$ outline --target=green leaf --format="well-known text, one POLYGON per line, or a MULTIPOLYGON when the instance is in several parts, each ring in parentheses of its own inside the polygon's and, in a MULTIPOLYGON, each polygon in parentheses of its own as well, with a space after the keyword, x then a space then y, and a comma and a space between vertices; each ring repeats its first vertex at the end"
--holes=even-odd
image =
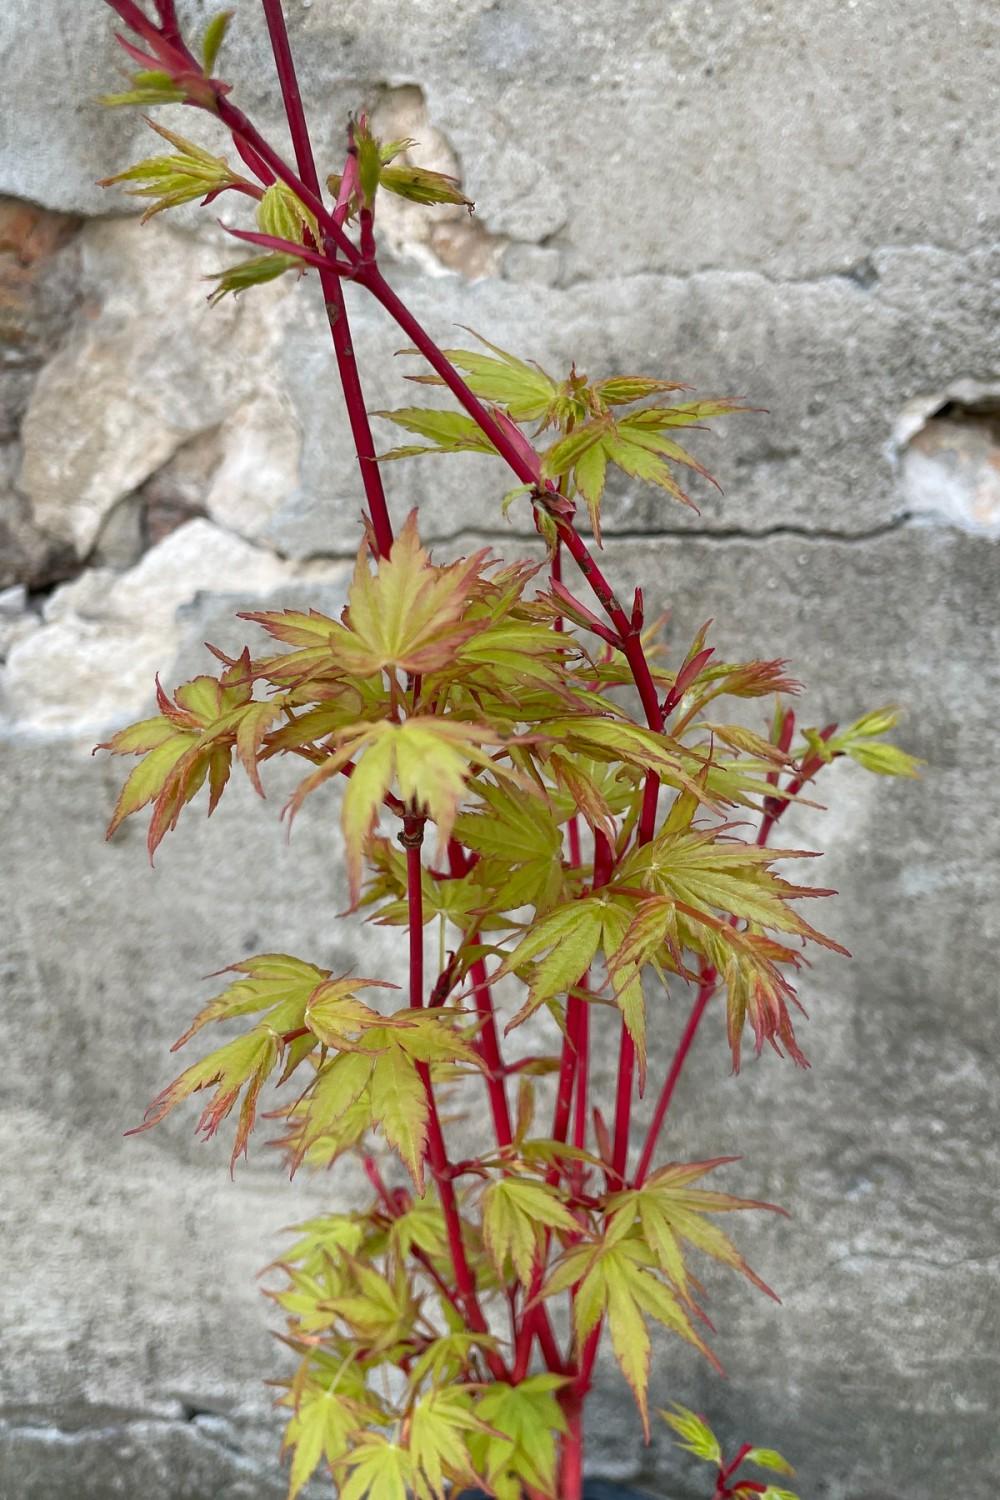
POLYGON ((472 1412, 472 1398, 468 1388, 453 1387, 429 1391, 414 1404, 410 1414, 408 1448, 415 1465, 436 1498, 455 1492, 445 1481, 475 1483, 477 1479, 468 1447, 468 1438, 471 1433, 489 1433, 490 1428, 472 1412))
POLYGON ((694 1307, 682 1245, 683 1241, 746 1277, 751 1283, 777 1301, 775 1293, 755 1274, 727 1236, 703 1216, 722 1212, 757 1209, 784 1214, 784 1210, 767 1202, 738 1198, 724 1193, 690 1187, 691 1182, 733 1159, 720 1158, 709 1161, 666 1165, 650 1175, 642 1187, 613 1195, 608 1201, 608 1209, 616 1218, 619 1214, 630 1229, 637 1217, 644 1241, 660 1269, 669 1277, 683 1301, 694 1307))
POLYGON ((377 1434, 356 1445, 343 1461, 351 1470, 350 1475, 339 1487, 339 1500, 384 1500, 407 1500, 407 1493, 415 1478, 415 1467, 409 1452, 377 1434))
POLYGON ((428 1106, 425 1087, 417 1071, 415 1063, 399 1045, 394 1043, 376 1057, 371 1077, 370 1092, 372 1121, 380 1124, 387 1141, 397 1151, 410 1172, 419 1193, 424 1191, 424 1160, 427 1142, 428 1106))
POLYGON ((541 1005, 555 996, 573 990, 590 966, 600 944, 603 929, 604 898, 595 896, 572 901, 557 908, 531 927, 512 952, 508 954, 494 976, 494 981, 507 974, 524 969, 541 954, 547 955, 530 971, 529 995, 526 1002, 506 1027, 507 1032, 519 1025, 541 1005))
POLYGON ((608 1318, 614 1352, 635 1396, 648 1438, 647 1392, 650 1343, 644 1317, 651 1317, 699 1349, 717 1369, 719 1365, 672 1289, 660 1282, 646 1266, 649 1254, 638 1240, 629 1237, 628 1217, 616 1215, 607 1223, 603 1240, 570 1250, 558 1261, 541 1289, 540 1298, 547 1298, 579 1282, 574 1304, 574 1331, 579 1349, 603 1315, 608 1318))
POLYGON ((117 174, 99 181, 99 185, 107 187, 121 183, 139 183, 137 187, 130 188, 130 195, 154 200, 144 213, 142 222, 171 207, 204 198, 242 180, 228 165, 224 158, 216 157, 193 142, 148 118, 146 124, 162 138, 175 147, 176 154, 148 158, 117 174))
POLYGON ((622 375, 607 378, 595 383, 594 390, 602 401, 610 405, 623 405, 655 395, 685 388, 681 384, 643 376, 628 376, 622 375))
POLYGON ((505 1275, 506 1262, 509 1257, 520 1280, 526 1286, 530 1283, 536 1260, 545 1242, 545 1229, 553 1229, 569 1235, 580 1229, 571 1213, 561 1201, 555 1189, 543 1183, 507 1176, 487 1187, 482 1202, 482 1223, 485 1243, 501 1281, 505 1275))
POLYGON ((288 1135, 281 1141, 293 1170, 304 1161, 316 1166, 329 1167, 345 1151, 356 1145, 372 1122, 372 1108, 367 1093, 373 1067, 373 1056, 361 1051, 341 1054, 321 1064, 314 1080, 302 1098, 283 1112, 289 1126, 288 1135))
POLYGON ((468 1444, 477 1472, 497 1494, 519 1500, 525 1484, 540 1490, 548 1496, 555 1496, 557 1456, 556 1437, 566 1430, 566 1420, 554 1393, 568 1383, 567 1377, 540 1373, 527 1378, 514 1387, 502 1381, 487 1386, 475 1407, 476 1414, 493 1432, 469 1434, 468 1444))
POLYGON ((686 506, 696 509, 691 500, 680 487, 666 463, 644 445, 634 441, 623 434, 616 438, 608 440, 606 444, 608 459, 630 476, 655 485, 686 506))
POLYGON ((226 295, 238 295, 251 287, 261 285, 277 279, 292 270, 303 270, 303 264, 296 256, 280 253, 269 253, 242 261, 208 277, 218 284, 208 298, 210 304, 215 305, 226 295))
MULTIPOLYGON (((523 361, 469 329, 475 338, 496 355, 495 359, 477 352, 460 349, 447 349, 443 351, 447 358, 467 375, 470 389, 481 398, 505 407, 509 416, 516 422, 535 421, 544 418, 558 395, 556 383, 540 367, 523 361)), ((417 383, 440 385, 444 383, 440 376, 432 373, 406 377, 417 383)), ((405 350, 406 354, 417 354, 417 350, 405 350)))
POLYGON ((293 1454, 289 1480, 289 1500, 295 1500, 323 1459, 331 1466, 349 1452, 359 1434, 364 1432, 368 1413, 356 1397, 339 1392, 334 1388, 324 1388, 310 1385, 303 1391, 285 1432, 283 1448, 293 1454))
POLYGON ((397 167, 386 166, 381 169, 381 186, 399 197, 424 205, 444 204, 463 205, 471 209, 475 206, 462 192, 457 180, 447 175, 419 167, 406 165, 397 167))
POLYGON ((543 456, 542 471, 544 478, 557 479, 565 472, 572 471, 582 456, 599 443, 604 443, 613 429, 608 421, 596 421, 577 428, 553 444, 543 456))
POLYGON ((744 1462, 749 1462, 767 1470, 794 1478, 795 1470, 782 1455, 774 1450, 763 1448, 753 1448, 746 1454, 744 1462))
POLYGON ((492 760, 484 746, 497 741, 496 730, 444 716, 414 716, 399 724, 385 719, 348 726, 336 735, 341 747, 301 783, 286 807, 293 817, 306 797, 352 760, 355 765, 343 798, 342 821, 347 847, 347 861, 352 900, 356 902, 360 893, 362 854, 388 790, 394 782, 403 801, 429 816, 437 825, 441 842, 446 844, 469 778, 476 767, 489 767, 496 774, 505 774, 492 760))
POLYGON ((184 102, 186 97, 185 91, 175 83, 170 74, 162 70, 141 70, 132 75, 132 88, 125 92, 101 96, 98 102, 107 107, 117 107, 133 105, 147 106, 164 103, 184 102))
MULTIPOLYGON (((110 838, 125 819, 158 797, 179 760, 197 743, 199 737, 196 732, 171 729, 171 736, 150 749, 141 763, 130 773, 121 790, 106 836, 110 838)), ((145 726, 133 726, 132 731, 122 732, 134 735, 132 739, 121 738, 121 750, 116 743, 117 737, 106 746, 115 753, 128 753, 127 747, 135 742, 134 731, 140 730, 145 726)))
POLYGON ((403 408, 391 411, 382 410, 371 413, 390 421, 408 431, 429 439, 430 446, 410 445, 378 455, 379 462, 415 454, 468 451, 496 455, 496 449, 472 418, 463 413, 427 408, 403 408))
POLYGON ((829 762, 837 755, 847 755, 864 769, 882 775, 917 778, 922 762, 895 745, 872 742, 878 737, 895 728, 900 711, 891 705, 864 715, 850 727, 824 740, 815 730, 805 730, 804 735, 811 755, 817 756, 824 762, 829 762))
POLYGON ((272 1029, 290 1031, 302 1026, 310 996, 330 973, 289 955, 265 954, 250 957, 224 969, 221 973, 235 973, 241 976, 202 1009, 171 1050, 177 1051, 208 1023, 232 1020, 265 1010, 272 1029), (276 1012, 281 1012, 280 1027, 276 1020, 276 1012))
POLYGON ((202 57, 205 74, 210 77, 214 71, 219 52, 235 12, 228 10, 216 14, 207 24, 202 41, 202 57))
POLYGON ((153 1101, 146 1112, 143 1123, 127 1134, 134 1134, 149 1128, 163 1120, 175 1106, 195 1092, 215 1086, 215 1094, 203 1111, 197 1129, 207 1139, 215 1134, 243 1093, 243 1097, 231 1160, 233 1167, 240 1154, 244 1154, 255 1117, 257 1100, 264 1083, 277 1065, 280 1057, 280 1043, 275 1033, 266 1025, 253 1030, 218 1049, 187 1069, 153 1101))
POLYGON ((888 744, 855 743, 848 746, 844 752, 864 769, 882 775, 915 778, 919 776, 920 761, 897 746, 888 744))
POLYGON ((305 244, 307 230, 317 244, 319 240, 318 224, 314 216, 301 202, 285 183, 277 181, 267 187, 257 207, 257 223, 262 232, 275 238, 299 244, 305 244))
POLYGON ((357 153, 358 175, 358 183, 364 205, 370 209, 373 205, 382 174, 382 157, 378 142, 365 127, 358 125, 353 132, 357 153))
POLYGON ((722 1452, 717 1438, 704 1420, 683 1405, 674 1402, 672 1411, 663 1410, 660 1414, 681 1439, 677 1446, 708 1462, 722 1465, 722 1452))

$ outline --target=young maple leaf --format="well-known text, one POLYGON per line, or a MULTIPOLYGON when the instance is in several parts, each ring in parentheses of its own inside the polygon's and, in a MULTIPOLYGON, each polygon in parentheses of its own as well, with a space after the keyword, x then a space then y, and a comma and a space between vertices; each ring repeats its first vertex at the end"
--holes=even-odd
POLYGON ((527 1286, 531 1280, 536 1260, 545 1242, 547 1228, 570 1234, 579 1231, 579 1225, 553 1188, 545 1183, 511 1177, 505 1177, 491 1184, 484 1194, 482 1204, 483 1241, 502 1282, 508 1256, 522 1284, 527 1286))
POLYGON ((465 618, 472 593, 489 553, 488 549, 446 566, 433 566, 417 535, 417 512, 412 510, 388 557, 379 559, 375 575, 370 572, 366 547, 359 554, 342 630, 331 638, 330 648, 335 660, 353 675, 367 676, 391 666, 420 675, 447 666, 458 647, 487 622, 469 622, 465 618))
POLYGON ((556 1498, 557 1435, 566 1432, 566 1420, 555 1394, 569 1382, 568 1377, 547 1373, 530 1376, 515 1386, 501 1381, 494 1382, 485 1388, 475 1407, 476 1414, 488 1428, 488 1432, 469 1433, 468 1444, 478 1474, 482 1476, 491 1492, 502 1500, 520 1500, 527 1485, 551 1500, 556 1498))
POLYGON ((603 1317, 607 1317, 613 1351, 635 1397, 648 1440, 649 1427, 647 1396, 651 1345, 645 1317, 649 1316, 693 1345, 721 1372, 719 1362, 696 1330, 687 1311, 672 1287, 657 1278, 650 1253, 637 1239, 628 1237, 628 1225, 621 1221, 608 1225, 604 1238, 569 1250, 556 1264, 538 1295, 541 1300, 576 1286, 574 1302, 574 1330, 578 1349, 582 1348, 603 1317))
POLYGON ((768 1202, 740 1198, 720 1192, 691 1187, 700 1177, 738 1158, 726 1157, 707 1161, 665 1165, 649 1176, 641 1187, 620 1192, 608 1199, 609 1231, 631 1231, 637 1222, 659 1269, 671 1280, 679 1296, 691 1307, 695 1306, 690 1290, 691 1281, 685 1264, 682 1241, 743 1275, 773 1300, 781 1300, 752 1270, 726 1235, 703 1215, 739 1210, 758 1209, 787 1215, 785 1210, 768 1202))
POLYGON ((221 1021, 264 1010, 266 1014, 251 1031, 215 1050, 187 1069, 150 1104, 142 1124, 128 1134, 138 1133, 162 1121, 178 1104, 198 1091, 214 1086, 216 1091, 201 1117, 197 1128, 207 1139, 214 1135, 243 1094, 231 1165, 246 1149, 261 1088, 283 1059, 285 1079, 319 1043, 329 1044, 323 1031, 333 1032, 334 1003, 340 1026, 335 1045, 353 1049, 360 1044, 342 1033, 362 1031, 366 1025, 378 1026, 382 1035, 394 1022, 378 1015, 355 998, 357 989, 373 986, 395 988, 381 981, 358 979, 329 980, 327 972, 286 955, 262 955, 231 967, 245 975, 204 1008, 175 1046, 174 1051, 210 1021, 221 1021))
POLYGON ((297 1396, 297 1404, 285 1430, 282 1452, 292 1454, 288 1500, 295 1500, 322 1461, 331 1467, 347 1454, 373 1421, 377 1421, 381 1413, 365 1391, 363 1380, 341 1379, 337 1386, 308 1383, 297 1396))
POLYGON ((338 1493, 340 1500, 407 1500, 418 1477, 414 1460, 406 1449, 379 1435, 372 1434, 352 1447, 351 1452, 338 1463, 338 1469, 342 1466, 350 1471, 339 1486, 338 1493))
POLYGON ((125 819, 152 801, 154 806, 147 839, 151 859, 166 832, 174 828, 183 809, 208 778, 210 788, 209 815, 213 812, 229 779, 233 753, 237 755, 258 794, 264 796, 256 766, 264 736, 281 710, 276 702, 254 701, 249 651, 228 666, 220 679, 202 675, 178 688, 172 702, 156 681, 159 715, 127 727, 95 748, 109 750, 113 754, 137 754, 145 757, 123 784, 106 836, 110 838, 125 819))
POLYGON ((489 768, 495 775, 514 777, 495 763, 484 746, 501 742, 503 736, 489 726, 446 717, 414 716, 401 723, 387 720, 351 725, 333 736, 339 747, 299 786, 284 810, 293 818, 307 796, 352 760, 355 764, 344 795, 342 817, 352 904, 356 904, 360 895, 363 847, 374 827, 381 805, 391 786, 396 785, 405 805, 435 821, 442 846, 447 843, 469 778, 476 767, 489 768))
POLYGON ((442 1389, 431 1389, 414 1404, 407 1419, 407 1445, 421 1478, 434 1500, 443 1500, 455 1492, 450 1482, 474 1484, 478 1481, 467 1444, 470 1433, 491 1433, 491 1429, 472 1410, 471 1386, 453 1385, 442 1389))
MULTIPOLYGON (((495 981, 512 972, 525 971, 529 988, 526 1002, 506 1026, 507 1033, 524 1022, 536 1009, 560 995, 575 991, 601 949, 610 964, 620 949, 631 921, 633 904, 629 897, 602 890, 558 906, 533 923, 493 976, 495 981)), ((644 1002, 638 969, 634 965, 619 962, 615 972, 615 1001, 636 1047, 641 1087, 644 1083, 646 1059, 644 1002)))

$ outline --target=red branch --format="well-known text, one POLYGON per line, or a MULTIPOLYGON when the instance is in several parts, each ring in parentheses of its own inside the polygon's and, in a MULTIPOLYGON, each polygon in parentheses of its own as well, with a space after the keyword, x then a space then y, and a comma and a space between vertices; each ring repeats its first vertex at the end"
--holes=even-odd
MULTIPOLYGON (((343 288, 339 275, 331 270, 320 269, 320 280, 348 416, 379 556, 388 556, 392 545, 393 533, 362 387, 354 351, 343 288)), ((305 186, 319 200, 322 195, 283 13, 281 0, 262 0, 298 170, 305 186)))

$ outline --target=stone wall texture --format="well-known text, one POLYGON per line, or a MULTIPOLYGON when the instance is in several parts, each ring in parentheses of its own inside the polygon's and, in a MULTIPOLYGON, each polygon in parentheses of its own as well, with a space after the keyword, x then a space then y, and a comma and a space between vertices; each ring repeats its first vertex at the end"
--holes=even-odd
MULTIPOLYGON (((818 963, 806 981, 808 1074, 766 1056, 730 1078, 720 1037, 700 1046, 680 1089, 671 1148, 679 1156, 743 1153, 736 1189, 793 1205, 793 1221, 741 1226, 750 1259, 782 1293, 781 1309, 715 1276, 709 1283, 725 1382, 674 1343, 658 1344, 653 1394, 704 1409, 727 1436, 774 1443, 799 1463, 803 1500, 985 1500, 996 1492, 997 1306, 998 805, 995 744, 1000 685, 1000 338, 998 334, 997 13, 988 0, 615 0, 287 0, 322 162, 334 169, 348 111, 366 103, 390 133, 418 137, 425 162, 458 171, 479 212, 388 214, 383 233, 391 278, 446 343, 462 323, 555 369, 655 372, 749 398, 769 414, 732 422, 707 456, 726 489, 696 516, 622 484, 607 503, 607 567, 671 612, 667 641, 679 648, 708 616, 722 653, 788 657, 805 683, 807 723, 900 701, 908 747, 928 762, 922 784, 882 783, 838 765, 825 784, 832 810, 795 809, 791 841, 826 848, 822 881, 841 890, 830 924, 856 957, 818 963)), ((143 124, 92 103, 118 76, 110 12, 97 0, 6 0, 0 8, 0 766, 0 969, 3 975, 0 1494, 6 1500, 254 1500, 284 1495, 265 1376, 282 1368, 256 1271, 281 1251, 283 1225, 360 1195, 357 1172, 288 1184, 262 1149, 229 1181, 222 1149, 195 1144, 190 1114, 136 1140, 121 1137, 169 1075, 168 1048, 208 989, 198 977, 246 953, 278 947, 335 968, 394 971, 396 942, 335 918, 346 900, 328 806, 301 818, 290 845, 278 825, 281 774, 266 805, 237 787, 209 824, 192 817, 149 870, 139 827, 101 842, 119 771, 88 754, 95 740, 147 709, 154 671, 176 682, 204 662, 202 641, 239 642, 235 608, 342 602, 357 535, 359 489, 315 285, 279 284, 210 311, 201 278, 233 255, 210 213, 140 224, 131 202, 94 184, 145 152, 143 124)), ((397 466, 388 476, 396 516, 416 503, 443 556, 492 538, 532 547, 523 516, 499 523, 504 474, 475 458, 397 466)), ((705 1475, 660 1437, 647 1451, 619 1378, 602 1362, 590 1436, 592 1469, 679 1500, 706 1494, 705 1475)), ((226 60, 241 102, 283 140, 257 4, 241 0, 226 60)), ((371 407, 404 404, 399 336, 376 306, 351 298, 371 407)), ((668 1057, 681 1006, 654 1045, 668 1057)))

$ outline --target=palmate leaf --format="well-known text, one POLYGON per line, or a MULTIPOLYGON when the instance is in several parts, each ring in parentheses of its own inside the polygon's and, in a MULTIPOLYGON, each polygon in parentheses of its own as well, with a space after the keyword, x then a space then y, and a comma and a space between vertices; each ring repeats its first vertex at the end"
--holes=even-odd
POLYGON ((516 946, 505 958, 494 976, 494 981, 517 971, 530 971, 529 995, 522 1008, 507 1025, 508 1032, 523 1022, 546 1001, 575 989, 591 965, 600 946, 603 930, 605 897, 591 896, 571 901, 557 908, 532 925, 516 946))
POLYGON ((429 1377, 436 1389, 442 1389, 451 1385, 462 1372, 470 1369, 470 1356, 477 1349, 499 1350, 499 1341, 490 1335, 473 1333, 460 1329, 452 1330, 432 1340, 411 1366, 410 1382, 413 1388, 429 1377))
MULTIPOLYGON (((228 986, 226 990, 203 1007, 186 1031, 172 1047, 175 1052, 208 1023, 230 1020, 266 1009, 268 1022, 275 1031, 290 1031, 302 1026, 310 997, 329 976, 329 972, 286 954, 264 954, 247 958, 218 972, 225 974, 234 973, 242 976, 228 986)), ((341 981, 340 983, 364 985, 370 981, 341 981)))
MULTIPOLYGON (((481 398, 505 407, 510 418, 516 422, 543 421, 558 396, 558 385, 538 366, 521 360, 487 340, 473 330, 467 329, 479 342, 492 351, 496 358, 477 352, 460 349, 444 349, 444 353, 451 363, 464 372, 470 389, 481 398)), ((439 375, 421 374, 406 377, 415 383, 434 385, 445 384, 439 375)), ((414 348, 400 351, 406 355, 419 353, 414 348)))
MULTIPOLYGON (((517 795, 511 789, 481 780, 474 786, 480 804, 457 818, 453 833, 465 847, 483 857, 471 876, 475 883, 471 904, 497 911, 512 910, 527 903, 545 911, 559 899, 563 887, 562 834, 547 800, 540 796, 517 795)), ((446 887, 458 884, 454 881, 445 883, 446 887)))
POLYGON ((152 1102, 141 1125, 126 1133, 134 1134, 149 1128, 163 1120, 177 1104, 197 1091, 215 1086, 215 1094, 203 1112, 197 1128, 208 1139, 215 1133, 243 1095, 232 1155, 232 1166, 245 1150, 255 1117, 257 1100, 263 1086, 278 1064, 281 1054, 280 1040, 270 1028, 265 1026, 253 1030, 218 1049, 188 1069, 152 1102))
POLYGON ((299 1100, 279 1112, 286 1123, 286 1134, 274 1143, 282 1149, 293 1172, 304 1162, 311 1166, 328 1168, 346 1151, 358 1144, 372 1123, 372 1110, 367 1090, 372 1068, 371 1056, 366 1051, 339 1054, 321 1063, 314 1079, 299 1100))
MULTIPOLYGON (((494 981, 512 972, 523 974, 529 984, 527 1000, 507 1025, 507 1033, 523 1023, 533 1012, 559 995, 574 991, 590 968, 598 951, 603 950, 610 967, 631 922, 634 904, 630 897, 603 891, 565 903, 534 922, 494 975, 494 981)), ((645 1024, 644 1001, 637 967, 619 964, 614 981, 614 999, 636 1046, 641 1080, 645 1078, 645 1024)))
POLYGON ((557 1262, 538 1295, 543 1299, 577 1286, 574 1301, 574 1331, 579 1349, 603 1317, 607 1318, 614 1354, 635 1396, 648 1439, 649 1431, 647 1394, 651 1345, 645 1319, 652 1318, 696 1347, 719 1370, 718 1362, 695 1328, 686 1309, 673 1288, 659 1279, 650 1265, 650 1253, 638 1240, 627 1238, 629 1226, 622 1217, 609 1222, 603 1240, 571 1249, 557 1262))
POLYGON ((415 1462, 405 1447, 400 1446, 377 1434, 373 1434, 354 1445, 350 1453, 341 1460, 338 1469, 342 1466, 348 1471, 338 1489, 339 1500, 408 1500, 418 1479, 415 1462))
POLYGON ((416 511, 412 511, 395 542, 390 557, 378 559, 373 575, 368 545, 361 545, 345 610, 339 623, 315 611, 245 612, 241 617, 262 625, 275 638, 298 649, 259 668, 278 681, 290 682, 327 671, 366 679, 393 667, 409 673, 426 674, 450 665, 462 644, 490 625, 490 617, 470 618, 470 603, 482 586, 481 574, 490 549, 442 567, 433 565, 417 534, 416 511))
POLYGON ((419 1194, 424 1192, 424 1159, 426 1152, 429 1111, 427 1087, 417 1067, 441 1063, 457 1063, 482 1070, 483 1063, 466 1038, 454 1027, 454 1012, 437 1008, 400 1012, 390 1020, 403 1023, 398 1029, 372 1030, 366 1039, 374 1051, 369 1090, 371 1123, 380 1125, 387 1142, 397 1151, 412 1176, 419 1194))
POLYGON ((427 444, 412 444, 400 446, 377 455, 377 461, 384 462, 428 453, 475 452, 496 456, 497 450, 472 417, 461 413, 425 408, 404 408, 391 411, 376 411, 371 414, 385 419, 404 429, 428 440, 427 444))
POLYGON ((362 1434, 366 1434, 369 1423, 379 1416, 378 1408, 363 1389, 353 1382, 346 1382, 346 1389, 308 1383, 298 1396, 298 1403, 286 1427, 282 1451, 292 1453, 288 1500, 295 1500, 322 1461, 331 1467, 349 1452, 362 1434))
POLYGON ((557 1435, 566 1431, 566 1421, 555 1393, 568 1383, 568 1377, 551 1374, 537 1374, 526 1378, 516 1386, 500 1381, 490 1384, 476 1403, 475 1413, 490 1431, 469 1433, 468 1445, 477 1472, 498 1500, 522 1500, 525 1486, 530 1486, 551 1500, 556 1500, 557 1435))
POLYGON ((177 688, 173 702, 156 683, 160 715, 127 727, 96 748, 109 750, 113 754, 136 754, 144 757, 123 784, 107 833, 109 839, 126 818, 153 802, 147 841, 151 859, 166 832, 174 828, 185 805, 192 800, 207 779, 210 787, 209 814, 213 811, 229 779, 233 753, 237 754, 257 792, 264 795, 257 771, 258 752, 268 728, 281 711, 279 703, 254 701, 249 652, 227 667, 220 679, 201 675, 177 688))
POLYGON ((779 931, 792 933, 849 956, 843 947, 815 929, 787 903, 793 900, 836 894, 819 888, 790 885, 767 867, 776 860, 815 857, 808 851, 768 849, 730 838, 725 827, 702 831, 690 829, 682 834, 662 831, 648 844, 625 858, 616 877, 624 884, 637 880, 648 890, 673 899, 699 911, 720 911, 779 931))
POLYGON ((345 614, 345 626, 328 642, 335 663, 355 675, 367 676, 393 666, 412 673, 428 673, 450 664, 457 649, 489 621, 467 622, 470 599, 490 549, 446 566, 435 566, 419 542, 415 509, 410 514, 388 557, 379 559, 374 577, 364 548, 358 558, 345 614))
POLYGON ((347 1327, 352 1338, 363 1344, 368 1354, 388 1353, 411 1339, 418 1312, 418 1304, 405 1270, 400 1267, 388 1275, 361 1260, 342 1253, 339 1263, 344 1276, 342 1286, 333 1295, 323 1298, 323 1306, 347 1327))
POLYGON ((623 377, 595 385, 599 409, 584 422, 553 443, 543 456, 542 476, 561 483, 568 480, 586 503, 596 539, 601 540, 600 510, 609 463, 628 475, 661 488, 674 499, 694 509, 693 503, 674 477, 671 465, 686 467, 717 486, 709 471, 675 440, 666 435, 667 429, 696 424, 700 419, 749 408, 728 400, 697 403, 682 408, 652 407, 615 417, 608 408, 644 398, 659 389, 679 389, 675 384, 650 381, 639 377, 623 377))
POLYGON ((758 1209, 783 1214, 787 1211, 763 1201, 738 1198, 728 1194, 691 1187, 700 1177, 737 1158, 719 1158, 709 1161, 666 1165, 650 1175, 642 1187, 613 1194, 607 1205, 611 1218, 608 1232, 634 1232, 637 1226, 659 1269, 670 1279, 678 1294, 689 1306, 694 1306, 683 1246, 690 1245, 746 1277, 753 1285, 775 1300, 779 1298, 752 1270, 726 1235, 703 1215, 739 1210, 758 1209))
POLYGON ((473 1433, 492 1435, 492 1429, 473 1413, 471 1387, 452 1386, 444 1389, 432 1389, 413 1405, 408 1418, 407 1445, 421 1481, 434 1500, 445 1500, 453 1492, 452 1485, 475 1484, 477 1480, 468 1448, 468 1436, 473 1433))
POLYGON ((315 1274, 334 1257, 343 1251, 354 1256, 360 1248, 365 1235, 364 1215, 339 1213, 326 1215, 296 1224, 295 1231, 300 1237, 280 1258, 283 1265, 300 1265, 307 1274, 315 1274))
POLYGON ((522 1285, 527 1286, 531 1280, 536 1260, 545 1241, 547 1228, 571 1235, 579 1230, 578 1222, 560 1199, 555 1189, 545 1183, 509 1176, 490 1184, 482 1199, 482 1218, 484 1242, 499 1276, 503 1280, 508 1256, 522 1285))
POLYGON ((425 1088, 410 1057, 399 1046, 390 1046, 375 1062, 370 1085, 371 1113, 373 1121, 381 1124, 386 1140, 399 1154, 410 1172, 418 1191, 422 1193, 424 1185, 423 1164, 427 1143, 428 1105, 425 1088))
POLYGON ((446 717, 414 716, 400 724, 387 720, 352 725, 336 733, 337 750, 299 786, 285 809, 293 817, 309 794, 340 771, 350 760, 356 764, 344 794, 342 817, 352 902, 356 903, 360 893, 363 848, 374 826, 389 787, 396 786, 404 803, 435 821, 442 845, 448 840, 469 778, 477 767, 488 767, 495 775, 513 775, 494 763, 485 746, 498 743, 501 737, 489 726, 446 717))
POLYGON ((805 851, 775 850, 746 844, 727 836, 725 826, 703 832, 690 827, 692 804, 680 799, 652 843, 626 856, 615 875, 623 886, 642 885, 651 894, 635 906, 632 921, 611 964, 613 976, 620 968, 623 980, 630 967, 652 961, 692 979, 681 958, 681 948, 691 946, 719 972, 727 987, 727 1029, 735 1070, 739 1069, 742 1033, 748 1019, 752 1025, 758 1053, 766 1040, 781 1054, 782 1048, 801 1066, 808 1065, 795 1039, 788 1006, 797 1003, 795 990, 778 965, 797 968, 802 961, 797 952, 760 930, 770 928, 845 953, 843 947, 814 928, 788 904, 803 897, 831 894, 827 891, 788 884, 767 867, 773 860, 808 857, 805 851), (746 920, 749 931, 733 925, 732 918, 746 920))
MULTIPOLYGON (((320 1043, 352 1049, 360 1045, 355 1035, 377 1024, 381 1037, 396 1024, 392 1018, 383 1018, 357 1000, 355 991, 384 982, 360 979, 328 980, 326 972, 286 955, 262 955, 231 967, 245 975, 202 1010, 175 1048, 180 1046, 206 1024, 264 1010, 266 1014, 251 1031, 219 1048, 188 1068, 153 1101, 138 1132, 161 1122, 179 1103, 197 1092, 214 1086, 215 1092, 199 1120, 198 1129, 207 1139, 215 1134, 243 1094, 231 1163, 245 1153, 261 1088, 283 1059, 287 1059, 284 1078, 320 1043), (318 1017, 314 1027, 310 1017, 310 1005, 315 997, 318 1017), (304 1029, 312 1033, 303 1038, 297 1034, 304 1029), (332 1023, 335 1012, 339 1029, 332 1023)), ((357 1098, 365 1078, 345 1104, 357 1098)))
POLYGON ((190 140, 147 117, 148 126, 175 148, 175 154, 148 158, 121 172, 99 181, 98 185, 106 187, 123 183, 138 184, 128 188, 129 195, 152 200, 141 217, 143 223, 164 210, 192 201, 213 197, 227 188, 246 181, 231 169, 224 158, 214 156, 190 140))
POLYGON ((601 716, 582 715, 558 717, 546 720, 545 735, 558 744, 560 751, 569 750, 606 763, 622 761, 644 772, 653 772, 666 784, 691 793, 697 801, 710 808, 718 809, 720 803, 708 793, 695 777, 704 760, 671 737, 609 714, 601 716))

